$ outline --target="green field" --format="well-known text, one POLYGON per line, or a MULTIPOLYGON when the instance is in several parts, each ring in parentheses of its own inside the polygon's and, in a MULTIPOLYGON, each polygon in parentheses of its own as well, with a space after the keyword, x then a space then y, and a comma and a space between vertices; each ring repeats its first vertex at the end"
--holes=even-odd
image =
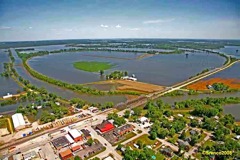
POLYGON ((105 70, 110 69, 113 65, 107 62, 103 62, 89 61, 82 61, 78 62, 74 62, 73 65, 75 68, 81 70, 89 72, 99 72, 101 70, 105 70))

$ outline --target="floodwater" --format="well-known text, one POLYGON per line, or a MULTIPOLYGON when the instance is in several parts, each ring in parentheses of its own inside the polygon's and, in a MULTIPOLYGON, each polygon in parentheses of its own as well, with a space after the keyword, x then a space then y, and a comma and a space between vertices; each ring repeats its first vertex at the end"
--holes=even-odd
POLYGON ((25 69, 21 63, 21 59, 17 56, 16 51, 12 49, 13 56, 14 56, 16 60, 19 64, 16 64, 15 67, 17 73, 25 79, 30 81, 30 83, 38 87, 42 87, 46 88, 49 92, 53 93, 66 99, 77 98, 81 98, 84 100, 95 103, 102 103, 110 101, 116 103, 122 102, 127 100, 126 99, 125 96, 121 95, 103 96, 90 96, 86 94, 79 94, 70 90, 65 89, 58 87, 54 85, 49 84, 43 81, 37 79, 31 76, 25 69))
MULTIPOLYGON (((227 93, 211 94, 207 94, 191 95, 187 95, 187 94, 183 96, 167 97, 161 97, 164 103, 168 103, 168 104, 172 105, 176 102, 179 102, 192 99, 200 99, 208 97, 215 98, 233 97, 240 97, 240 92, 230 92, 232 93, 227 93)), ((232 114, 235 118, 236 121, 240 121, 240 104, 229 104, 224 106, 223 107, 223 113, 226 114, 232 114)))
POLYGON ((66 45, 48 45, 46 46, 40 46, 26 47, 21 47, 16 49, 21 49, 34 48, 34 50, 29 50, 19 52, 21 53, 32 53, 42 51, 51 51, 63 49, 69 49, 74 47, 66 47, 66 45))
POLYGON ((183 81, 207 68, 211 69, 213 68, 220 67, 225 62, 225 58, 214 54, 208 54, 204 52, 190 53, 189 52, 188 59, 185 54, 164 54, 154 55, 150 57, 146 57, 142 59, 137 59, 142 53, 118 52, 89 51, 87 52, 61 53, 48 55, 39 57, 35 57, 29 60, 29 64, 32 68, 45 75, 64 81, 71 83, 86 83, 93 82, 101 80, 99 73, 92 73, 78 70, 73 67, 73 62, 80 61, 94 61, 107 62, 111 63, 115 65, 112 69, 105 71, 105 75, 116 70, 128 71, 129 74, 135 74, 139 81, 149 83, 166 86, 169 86, 183 81))
POLYGON ((231 56, 238 58, 240 58, 240 46, 225 46, 224 48, 220 48, 220 49, 214 51, 217 51, 225 54, 231 56))
POLYGON ((224 114, 232 114, 235 118, 236 121, 240 121, 240 113, 239 115, 240 111, 240 104, 230 104, 223 107, 224 114))
MULTIPOLYGON (((0 95, 1 97, 7 94, 7 93, 16 94, 18 90, 20 91, 23 89, 10 77, 4 77, 0 76, 0 95)), ((8 56, 8 52, 3 52, 6 50, 0 50, 0 72, 1 74, 4 70, 4 68, 3 64, 10 61, 8 56)))
POLYGON ((230 67, 222 71, 212 75, 204 79, 219 78, 231 78, 240 79, 240 62, 239 62, 237 63, 236 63, 230 67))
POLYGON ((228 93, 210 94, 206 94, 190 95, 187 94, 183 96, 175 96, 161 97, 161 101, 162 99, 164 103, 168 103, 168 104, 172 105, 176 102, 179 102, 192 99, 197 100, 195 99, 200 99, 208 97, 216 98, 233 97, 240 97, 240 92, 226 92, 228 93))

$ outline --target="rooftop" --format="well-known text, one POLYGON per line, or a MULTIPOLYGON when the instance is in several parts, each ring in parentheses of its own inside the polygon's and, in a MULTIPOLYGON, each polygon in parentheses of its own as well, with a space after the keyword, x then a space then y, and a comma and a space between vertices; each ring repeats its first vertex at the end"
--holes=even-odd
POLYGON ((68 149, 64 151, 59 153, 61 157, 65 157, 69 155, 72 155, 72 153, 70 149, 68 149))
POLYGON ((104 120, 106 121, 104 121, 100 124, 96 126, 97 128, 98 129, 102 132, 106 132, 111 130, 115 128, 113 124, 108 121, 104 120))
POLYGON ((83 133, 80 133, 77 129, 73 129, 69 131, 69 134, 74 138, 80 137, 82 134, 83 133))
POLYGON ((14 128, 16 128, 20 126, 26 125, 26 124, 23 117, 22 113, 17 113, 13 115, 12 116, 12 117, 14 128))
POLYGON ((69 143, 68 139, 64 136, 62 136, 57 138, 53 140, 52 139, 52 143, 56 148, 68 145, 69 143))

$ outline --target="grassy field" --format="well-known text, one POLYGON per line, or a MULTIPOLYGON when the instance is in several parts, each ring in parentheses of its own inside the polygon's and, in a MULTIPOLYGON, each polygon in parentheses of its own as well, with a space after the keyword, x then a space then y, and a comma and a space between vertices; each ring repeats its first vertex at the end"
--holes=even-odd
POLYGON ((139 140, 143 142, 144 144, 152 146, 155 145, 153 148, 154 150, 154 148, 158 148, 161 144, 162 143, 157 140, 153 140, 149 139, 148 135, 146 134, 145 134, 141 136, 128 143, 127 146, 129 146, 133 149, 136 149, 133 144, 136 144, 139 140))
POLYGON ((81 70, 89 72, 99 72, 101 70, 105 70, 110 69, 113 65, 107 62, 103 62, 89 61, 82 61, 78 62, 74 62, 73 65, 75 68, 81 70))

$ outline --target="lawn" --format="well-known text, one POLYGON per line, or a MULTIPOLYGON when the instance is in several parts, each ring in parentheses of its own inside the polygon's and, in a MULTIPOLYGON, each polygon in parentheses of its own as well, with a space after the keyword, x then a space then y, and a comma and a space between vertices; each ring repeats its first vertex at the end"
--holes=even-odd
POLYGON ((107 62, 103 62, 89 61, 82 61, 78 62, 74 62, 73 65, 75 68, 81 70, 89 72, 99 72, 101 70, 105 70, 110 69, 113 65, 107 62))
POLYGON ((136 144, 139 140, 143 142, 144 144, 152 146, 153 144, 154 146, 156 142, 156 146, 152 147, 153 149, 159 147, 157 146, 162 145, 160 144, 162 143, 157 140, 152 140, 147 136, 149 135, 145 134, 141 136, 128 143, 127 146, 129 146, 133 149, 136 149, 133 144, 136 144))

